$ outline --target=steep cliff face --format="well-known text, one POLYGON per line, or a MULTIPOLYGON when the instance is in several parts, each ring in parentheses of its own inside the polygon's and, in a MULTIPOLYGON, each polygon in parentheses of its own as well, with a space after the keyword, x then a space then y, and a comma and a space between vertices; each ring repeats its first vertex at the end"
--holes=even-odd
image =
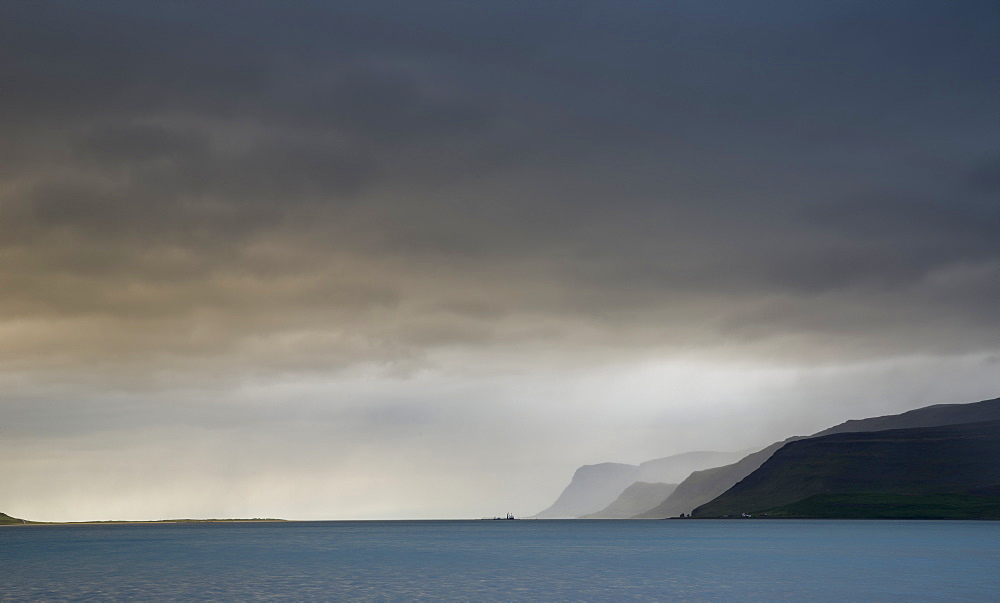
POLYGON ((617 497, 621 492, 633 482, 637 466, 613 463, 603 463, 595 465, 586 465, 577 469, 570 483, 551 506, 534 516, 539 519, 556 519, 575 518, 601 510, 617 497))
MULTIPOLYGON (((694 473, 687 479, 680 483, 674 493, 661 504, 647 512, 640 514, 638 518, 658 518, 675 517, 682 513, 689 514, 697 507, 707 503, 725 492, 759 468, 776 451, 786 444, 805 438, 795 437, 774 444, 733 464, 694 473)), ((1000 420, 1000 398, 975 403, 935 405, 898 414, 848 421, 817 433, 813 437, 842 433, 879 431, 893 429, 928 427, 986 421, 1000 420)))

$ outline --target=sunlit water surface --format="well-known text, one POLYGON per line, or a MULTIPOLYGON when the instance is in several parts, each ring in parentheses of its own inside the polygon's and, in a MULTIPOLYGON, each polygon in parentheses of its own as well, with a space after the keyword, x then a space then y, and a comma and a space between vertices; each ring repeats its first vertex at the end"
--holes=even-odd
POLYGON ((673 521, 464 521, 326 522, 37 526, 0 527, 0 599, 445 599, 506 600, 684 599, 711 600, 1000 600, 1000 522, 884 521, 677 520, 673 521))

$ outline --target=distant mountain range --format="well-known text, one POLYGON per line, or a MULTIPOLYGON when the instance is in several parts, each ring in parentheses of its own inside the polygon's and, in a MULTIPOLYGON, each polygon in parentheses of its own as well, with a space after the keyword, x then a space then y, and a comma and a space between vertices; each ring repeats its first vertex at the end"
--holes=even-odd
POLYGON ((634 517, 641 519, 659 519, 678 516, 683 513, 688 515, 696 507, 711 500, 724 492, 741 479, 754 471, 786 442, 778 442, 745 457, 733 464, 694 472, 681 482, 672 494, 656 506, 634 517))
POLYGON ((1000 398, 967 404, 938 404, 898 414, 848 421, 811 435, 788 438, 748 455, 732 453, 690 453, 651 461, 638 466, 609 463, 581 467, 555 504, 535 517, 617 518, 656 497, 655 482, 674 483, 671 479, 640 479, 641 468, 687 472, 668 496, 630 518, 666 518, 694 512, 695 517, 719 516, 772 510, 771 515, 790 517, 904 516, 909 517, 989 517, 999 508, 989 498, 1000 492, 1000 483, 983 463, 1000 464, 1000 455, 993 446, 994 436, 988 423, 1000 420, 1000 398), (955 484, 936 477, 943 467, 954 467, 955 484), (876 459, 896 463, 866 473, 857 467, 877 467, 876 459), (912 479, 927 479, 926 487, 917 488, 912 479), (729 464, 709 462, 727 456, 729 464), (973 459, 974 450, 984 453, 973 459))
MULTIPOLYGON (((931 518, 1000 519, 1000 398, 975 403, 935 405, 898 414, 848 421, 806 437, 792 437, 755 452, 693 452, 657 459, 637 465, 605 463, 580 467, 554 504, 534 517, 603 519, 691 517, 702 518, 753 516, 839 518, 931 518)), ((0 525, 32 523, 0 513, 0 525)))
POLYGON ((634 465, 615 463, 605 463, 583 466, 576 470, 570 483, 551 506, 533 517, 540 519, 576 518, 600 512, 613 502, 631 485, 637 482, 677 484, 694 471, 732 462, 744 456, 746 452, 692 452, 661 458, 634 465))

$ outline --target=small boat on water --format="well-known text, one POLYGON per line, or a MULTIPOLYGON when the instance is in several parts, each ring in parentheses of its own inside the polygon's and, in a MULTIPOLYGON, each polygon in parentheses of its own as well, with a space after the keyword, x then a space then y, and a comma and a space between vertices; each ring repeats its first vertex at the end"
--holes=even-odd
POLYGON ((493 517, 492 520, 517 520, 517 519, 513 514, 509 513, 504 517, 493 517))

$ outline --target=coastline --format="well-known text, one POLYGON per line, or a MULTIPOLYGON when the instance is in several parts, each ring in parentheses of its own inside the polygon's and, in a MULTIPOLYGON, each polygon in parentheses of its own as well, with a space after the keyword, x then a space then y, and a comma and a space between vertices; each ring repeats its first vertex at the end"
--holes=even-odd
POLYGON ((49 522, 22 520, 23 523, 8 523, 0 524, 0 528, 7 527, 40 526, 72 526, 105 525, 153 524, 177 524, 200 523, 270 523, 285 522, 290 520, 271 518, 254 518, 250 519, 231 518, 227 519, 176 519, 154 520, 105 520, 70 522, 49 522))

